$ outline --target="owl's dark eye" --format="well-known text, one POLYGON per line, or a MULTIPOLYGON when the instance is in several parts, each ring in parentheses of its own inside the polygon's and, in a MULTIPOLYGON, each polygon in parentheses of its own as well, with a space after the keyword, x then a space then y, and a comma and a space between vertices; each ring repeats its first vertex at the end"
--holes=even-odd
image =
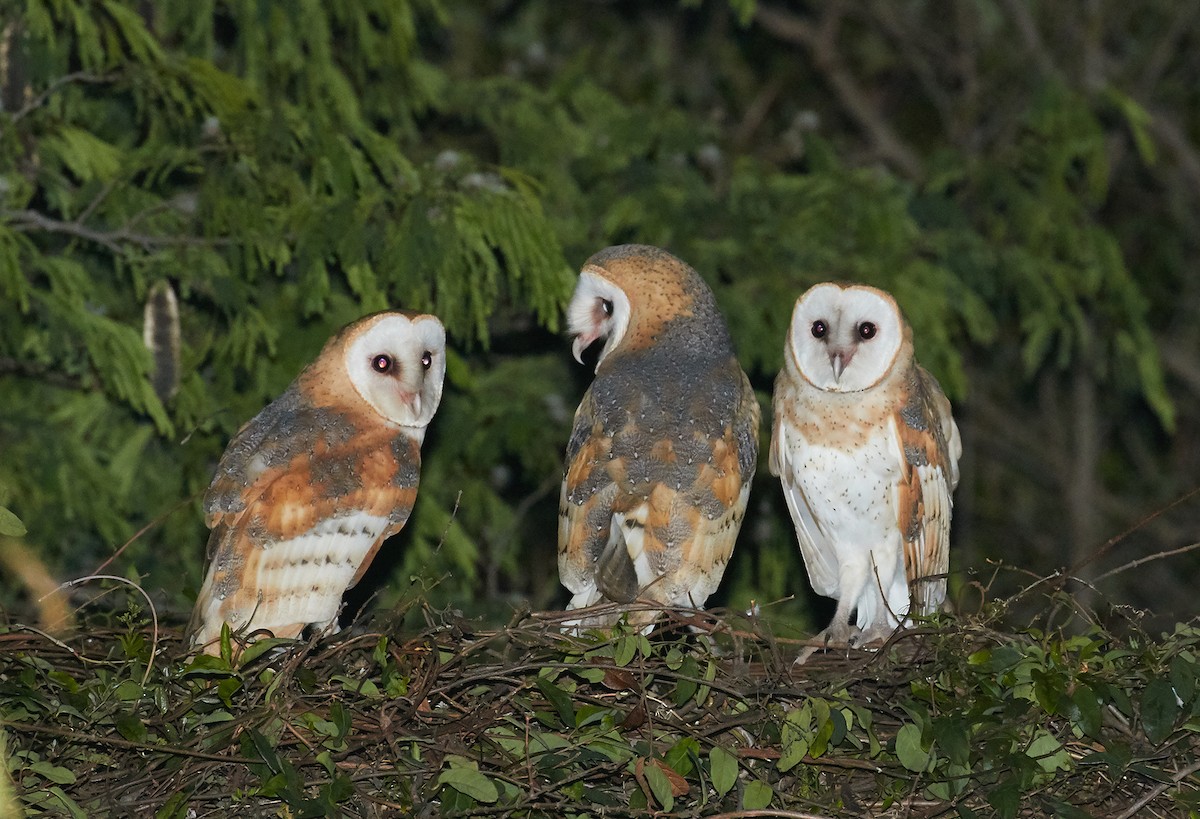
POLYGON ((431 352, 425 350, 421 358, 421 363, 424 369, 428 370, 431 367, 433 358, 431 352))
POLYGON ((386 374, 390 372, 393 366, 393 359, 385 354, 381 354, 374 357, 371 362, 371 366, 374 371, 381 374, 386 374))
POLYGON ((872 339, 877 334, 877 328, 875 324, 870 322, 862 322, 858 328, 858 332, 861 339, 866 340, 872 339))
POLYGON ((828 329, 826 323, 822 320, 813 321, 811 328, 811 333, 814 338, 821 339, 827 335, 828 329))
POLYGON ((602 311, 606 317, 611 317, 613 314, 614 306, 612 301, 607 299, 601 299, 600 303, 602 311))

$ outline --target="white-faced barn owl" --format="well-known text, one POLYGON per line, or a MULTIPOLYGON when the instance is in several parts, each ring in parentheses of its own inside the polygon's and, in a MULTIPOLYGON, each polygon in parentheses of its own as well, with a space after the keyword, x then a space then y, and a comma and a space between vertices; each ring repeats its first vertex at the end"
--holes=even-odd
POLYGON ((820 594, 838 599, 834 620, 821 634, 825 641, 862 644, 887 636, 912 613, 929 614, 945 600, 952 493, 959 479, 960 438, 949 403, 935 379, 915 362, 911 330, 891 295, 872 287, 827 283, 813 286, 796 301, 788 333, 784 366, 775 383, 773 433, 769 457, 770 473, 780 476, 812 587, 820 594), (858 634, 848 623, 854 612, 858 634))
POLYGON ((241 428, 227 447, 204 499, 206 522, 211 529, 208 573, 197 599, 188 630, 193 645, 216 654, 223 621, 241 633, 264 629, 279 637, 297 637, 305 627, 334 628, 343 593, 358 581, 383 541, 403 528, 415 502, 420 468, 420 445, 440 400, 445 370, 445 332, 434 316, 395 310, 367 316, 339 331, 282 395, 241 428))
MULTIPOLYGON (((575 357, 598 339, 604 339, 594 380, 578 408, 566 454, 566 471, 560 498, 559 565, 561 582, 573 593, 569 610, 604 603, 631 603, 638 600, 661 605, 701 607, 720 582, 741 524, 756 463, 760 410, 749 381, 736 360, 728 330, 710 289, 693 269, 665 251, 648 246, 630 245, 606 248, 585 263, 567 313, 575 357)), ((612 626, 620 614, 583 617, 570 625, 583 628, 612 626)), ((649 630, 658 610, 631 611, 629 622, 649 630)))

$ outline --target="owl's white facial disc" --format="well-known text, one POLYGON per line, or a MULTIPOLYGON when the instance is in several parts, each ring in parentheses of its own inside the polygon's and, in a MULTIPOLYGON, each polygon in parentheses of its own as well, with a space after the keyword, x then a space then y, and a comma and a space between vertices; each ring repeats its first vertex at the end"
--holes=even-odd
POLYGON ((904 327, 900 311, 892 298, 882 291, 866 286, 843 287, 830 283, 815 285, 799 298, 794 309, 788 336, 789 355, 800 374, 812 385, 829 392, 855 392, 868 389, 882 380, 891 368, 903 341, 904 327))
POLYGON ((582 352, 601 337, 605 342, 596 365, 598 369, 605 358, 620 342, 628 326, 631 311, 630 302, 624 291, 611 282, 586 267, 581 274, 567 311, 568 332, 574 337, 572 348, 574 358, 582 364, 582 352))
POLYGON ((351 383, 362 398, 388 421, 407 427, 419 428, 422 435, 440 403, 446 365, 444 327, 433 316, 420 316, 414 319, 395 313, 386 313, 365 324, 345 348, 345 362, 351 383))

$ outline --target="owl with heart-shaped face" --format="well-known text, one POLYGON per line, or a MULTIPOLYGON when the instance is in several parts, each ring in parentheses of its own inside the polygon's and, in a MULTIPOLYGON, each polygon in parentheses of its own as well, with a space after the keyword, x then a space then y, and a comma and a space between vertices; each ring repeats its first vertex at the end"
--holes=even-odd
MULTIPOLYGON (((735 356, 727 327, 710 289, 693 269, 667 252, 650 246, 626 245, 601 250, 585 263, 567 313, 576 358, 594 342, 603 341, 595 376, 578 409, 566 455, 566 470, 560 498, 559 555, 560 580, 572 593, 569 610, 607 603, 700 607, 719 584, 743 518, 756 462, 760 412, 756 397, 735 356)), ((573 627, 608 627, 620 616, 609 606, 607 612, 580 616, 573 627)), ((629 622, 649 628, 659 611, 635 606, 629 622)))
POLYGON ((188 628, 191 644, 215 654, 223 623, 243 634, 262 630, 278 637, 297 637, 306 626, 335 630, 343 592, 358 582, 383 541, 404 527, 415 502, 420 469, 420 445, 440 400, 445 370, 445 331, 436 316, 394 310, 372 315, 351 324, 333 337, 283 394, 247 423, 229 443, 203 501, 209 529, 209 567, 188 628))
POLYGON ((795 304, 785 348, 785 365, 775 384, 773 433, 769 458, 770 473, 780 477, 813 590, 839 600, 832 624, 821 633, 827 642, 864 643, 887 636, 913 614, 931 614, 945 599, 953 489, 959 480, 960 436, 947 400, 936 380, 914 360, 912 331, 891 295, 869 286, 826 283, 811 287, 795 304))

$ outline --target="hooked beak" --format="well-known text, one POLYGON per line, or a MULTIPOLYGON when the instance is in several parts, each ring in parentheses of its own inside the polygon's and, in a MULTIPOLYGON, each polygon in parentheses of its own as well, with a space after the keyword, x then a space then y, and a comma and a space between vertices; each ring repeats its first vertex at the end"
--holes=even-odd
POLYGON ((587 333, 582 333, 576 336, 572 343, 572 351, 574 359, 580 364, 583 364, 582 357, 583 352, 597 340, 599 334, 587 333))
POLYGON ((835 381, 840 381, 840 377, 853 358, 855 351, 852 349, 848 350, 844 349, 834 349, 829 352, 830 361, 835 381))

